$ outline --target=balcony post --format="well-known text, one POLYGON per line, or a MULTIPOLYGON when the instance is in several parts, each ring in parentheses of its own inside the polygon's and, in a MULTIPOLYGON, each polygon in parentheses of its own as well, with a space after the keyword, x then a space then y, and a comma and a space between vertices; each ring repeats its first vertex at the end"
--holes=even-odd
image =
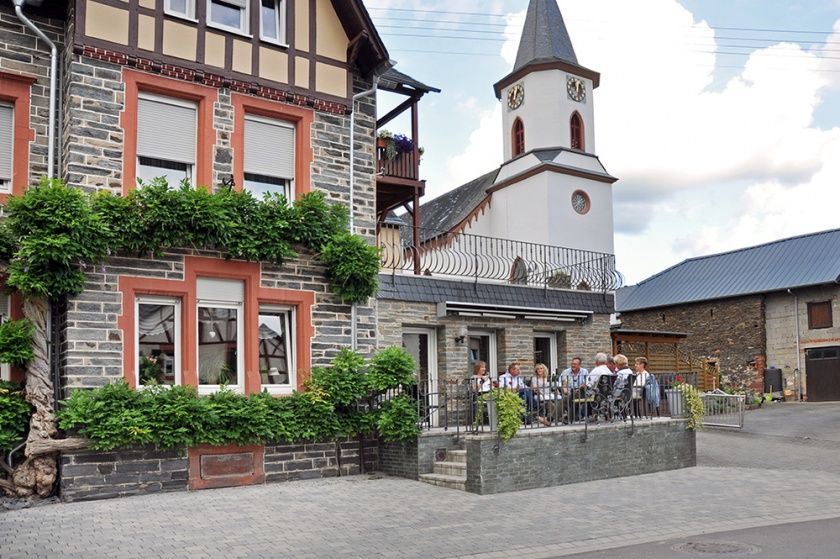
POLYGON ((420 229, 419 208, 420 204, 419 199, 419 192, 415 187, 413 197, 413 206, 412 217, 413 221, 412 234, 412 243, 414 247, 413 255, 414 271, 414 275, 420 275, 421 271, 420 270, 420 246, 419 227, 420 229))
POLYGON ((419 169, 419 163, 420 159, 419 150, 419 129, 418 106, 417 98, 415 97, 411 106, 411 117, 412 137, 414 149, 413 150, 413 174, 412 178, 416 180, 420 178, 419 169))

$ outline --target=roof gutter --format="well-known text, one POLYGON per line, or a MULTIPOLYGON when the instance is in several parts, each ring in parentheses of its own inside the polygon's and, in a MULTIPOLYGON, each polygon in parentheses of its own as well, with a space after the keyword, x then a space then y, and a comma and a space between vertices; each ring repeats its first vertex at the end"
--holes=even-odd
POLYGON ((15 12, 19 20, 49 46, 51 55, 50 72, 50 81, 48 127, 48 151, 47 174, 50 179, 55 178, 55 147, 56 129, 55 125, 56 115, 58 55, 58 50, 55 44, 31 21, 23 14, 22 9, 27 0, 13 0, 15 12))

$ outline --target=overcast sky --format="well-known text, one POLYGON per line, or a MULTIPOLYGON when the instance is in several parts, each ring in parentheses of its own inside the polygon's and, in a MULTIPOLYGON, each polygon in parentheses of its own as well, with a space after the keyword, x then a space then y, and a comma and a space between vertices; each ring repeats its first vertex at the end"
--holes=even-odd
MULTIPOLYGON (((609 172, 620 179, 614 186, 616 253, 619 267, 631 285, 686 258, 735 249, 798 234, 840 227, 840 0, 558 0, 580 64, 601 73, 601 85, 595 92, 596 153, 609 172)), ((420 143, 426 150, 421 167, 429 200, 501 164, 502 156, 501 106, 493 94, 492 84, 511 70, 528 0, 365 0, 399 70, 444 91, 424 97, 420 109, 420 143)), ((408 131, 406 121, 388 126, 393 132, 408 131)), ((381 99, 386 108, 394 101, 381 99)))

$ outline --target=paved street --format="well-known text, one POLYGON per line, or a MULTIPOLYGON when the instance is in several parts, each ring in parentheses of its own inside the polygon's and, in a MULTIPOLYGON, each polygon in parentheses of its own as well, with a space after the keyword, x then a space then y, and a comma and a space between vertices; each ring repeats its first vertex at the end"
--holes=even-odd
POLYGON ((691 469, 492 496, 478 496, 400 479, 358 477, 55 505, 0 514, 0 557, 284 557, 307 558, 332 557, 471 557, 477 559, 504 557, 552 557, 704 534, 840 517, 840 427, 834 419, 840 411, 840 404, 781 404, 749 413, 746 433, 703 432, 698 439, 701 466, 691 469), (811 433, 805 440, 797 433, 811 433))

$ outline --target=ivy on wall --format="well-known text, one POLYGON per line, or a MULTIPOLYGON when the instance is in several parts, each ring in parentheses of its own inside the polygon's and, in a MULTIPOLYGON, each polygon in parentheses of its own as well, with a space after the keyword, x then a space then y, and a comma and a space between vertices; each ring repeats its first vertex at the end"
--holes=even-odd
POLYGON ((223 189, 215 193, 184 184, 172 190, 164 179, 158 178, 122 197, 105 191, 89 194, 55 180, 44 180, 21 196, 10 198, 6 208, 8 217, 0 233, 0 256, 9 260, 8 285, 28 296, 56 297, 75 294, 83 290, 85 278, 82 265, 99 261, 108 255, 123 254, 136 256, 157 255, 170 248, 190 248, 222 251, 227 258, 282 263, 296 256, 295 246, 313 250, 326 265, 332 291, 348 302, 362 302, 375 293, 379 262, 378 251, 361 238, 347 233, 348 217, 346 206, 328 203, 321 192, 308 193, 289 205, 281 195, 267 195, 260 201, 249 193, 223 189))

